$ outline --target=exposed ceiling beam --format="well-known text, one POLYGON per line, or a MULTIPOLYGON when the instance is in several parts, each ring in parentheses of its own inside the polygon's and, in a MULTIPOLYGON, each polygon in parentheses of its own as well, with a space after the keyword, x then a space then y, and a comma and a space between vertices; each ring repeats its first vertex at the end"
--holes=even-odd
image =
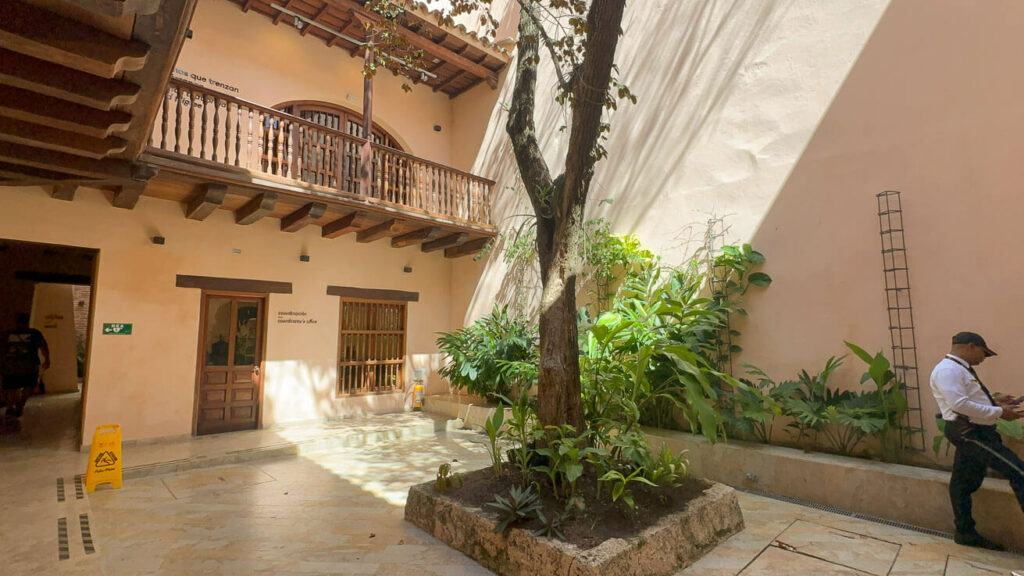
POLYGON ((102 110, 109 110, 116 106, 127 106, 137 99, 140 89, 138 85, 118 79, 106 79, 77 70, 0 48, 0 81, 10 86, 102 110))
POLYGON ((6 0, 0 4, 0 44, 11 50, 109 79, 123 72, 141 69, 149 53, 149 46, 142 42, 123 39, 80 22, 48 11, 20 0, 6 0))
POLYGON ((154 13, 159 8, 161 0, 63 0, 66 2, 84 8, 89 11, 116 18, 131 14, 137 14, 146 15, 154 13))
POLYGON ((235 212, 235 218, 236 224, 243 225, 249 225, 258 221, 272 212, 276 206, 277 194, 273 192, 265 192, 255 196, 247 203, 235 212))
POLYGON ((0 114, 11 118, 64 130, 79 132, 97 138, 105 138, 113 132, 126 130, 131 125, 132 115, 122 111, 105 111, 12 87, 0 85, 0 114))
POLYGON ((455 258, 475 254, 484 248, 492 239, 488 237, 484 237, 468 241, 460 245, 446 248, 444 254, 446 258, 455 258))
POLYGON ((130 179, 132 175, 132 164, 126 161, 108 158, 98 160, 85 158, 75 155, 5 142, 0 142, 0 161, 47 170, 54 170, 85 177, 105 179, 130 179))
POLYGON ((295 232, 319 219, 326 211, 328 205, 318 202, 310 202, 299 208, 290 214, 281 219, 280 227, 283 232, 295 232))
POLYGON ((0 162, 0 176, 10 181, 3 184, 6 185, 20 185, 18 186, 58 182, 63 182, 71 180, 83 180, 80 176, 59 171, 36 168, 4 162, 0 162))
POLYGON ((200 221, 204 220, 217 209, 222 205, 225 196, 227 192, 227 185, 212 183, 208 183, 201 186, 198 192, 188 204, 186 211, 186 218, 200 221))
POLYGON ((198 0, 162 0, 160 11, 152 15, 136 17, 132 37, 151 46, 151 53, 143 68, 126 74, 124 79, 142 87, 139 99, 130 110, 134 120, 123 136, 130 144, 121 157, 132 160, 136 160, 146 146, 155 122, 158 110, 167 95, 167 86, 174 65, 183 45, 191 18, 198 0))
POLYGON ((440 232, 440 228, 436 226, 429 226, 392 238, 391 246, 395 248, 400 248, 416 244, 420 244, 424 242, 434 240, 440 232))
MULTIPOLYGON (((329 7, 329 3, 325 3, 314 15, 310 20, 313 22, 321 24, 318 19, 326 13, 329 7)), ((300 31, 300 36, 304 36, 308 34, 308 32, 314 28, 313 26, 304 26, 300 31)), ((332 40, 337 37, 332 35, 332 40)))
POLYGON ((55 199, 67 201, 73 201, 78 187, 80 187, 76 184, 56 184, 51 188, 50 193, 51 197, 55 199))
POLYGON ((62 130, 0 116, 0 140, 14 143, 40 147, 45 149, 68 153, 95 159, 99 159, 124 150, 127 146, 127 142, 121 138, 110 136, 101 139, 69 131, 62 130))
POLYGON ((323 226, 321 233, 322 237, 327 238, 335 238, 352 232, 358 229, 357 222, 360 215, 359 211, 354 211, 338 219, 323 226))
MULTIPOLYGON (((273 21, 275 25, 279 24, 282 21, 288 16, 285 12, 280 12, 274 17, 273 21)), ((284 0, 284 8, 290 9, 293 0, 284 0)))
MULTIPOLYGON (((493 71, 481 65, 402 26, 398 26, 397 31, 412 46, 422 50, 427 54, 440 58, 463 70, 467 71, 480 78, 485 79, 492 88, 497 87, 497 76, 493 71)), ((353 0, 332 0, 352 11, 356 18, 376 23, 380 21, 380 17, 375 14, 365 12, 363 6, 353 0)))
POLYGON ((430 252, 458 245, 464 242, 469 237, 468 233, 461 233, 462 232, 447 235, 432 241, 426 242, 420 247, 423 252, 430 252))
POLYGON ((357 233, 357 242, 362 243, 366 243, 371 242, 389 235, 393 233, 394 229, 397 224, 397 219, 390 219, 381 223, 361 231, 357 233))
POLYGON ((114 207, 131 210, 135 208, 139 198, 146 189, 147 181, 134 181, 121 185, 115 190, 112 203, 114 207))

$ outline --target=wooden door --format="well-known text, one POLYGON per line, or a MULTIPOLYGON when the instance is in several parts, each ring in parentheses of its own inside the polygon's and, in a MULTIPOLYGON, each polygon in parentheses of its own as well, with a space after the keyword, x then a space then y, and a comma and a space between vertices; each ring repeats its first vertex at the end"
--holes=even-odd
POLYGON ((259 423, 259 404, 261 396, 260 376, 264 322, 264 298, 256 296, 204 294, 200 335, 202 342, 196 404, 196 433, 200 435, 257 428, 259 423))

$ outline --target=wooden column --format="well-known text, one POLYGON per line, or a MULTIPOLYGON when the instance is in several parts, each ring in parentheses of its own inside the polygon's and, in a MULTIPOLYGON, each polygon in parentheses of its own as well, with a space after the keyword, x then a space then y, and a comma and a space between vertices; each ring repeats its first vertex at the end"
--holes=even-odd
POLYGON ((367 43, 365 47, 364 84, 363 117, 363 135, 366 140, 362 148, 360 156, 360 194, 367 196, 371 195, 372 171, 372 112, 373 90, 373 75, 366 72, 374 65, 373 34, 371 30, 367 36, 367 43))

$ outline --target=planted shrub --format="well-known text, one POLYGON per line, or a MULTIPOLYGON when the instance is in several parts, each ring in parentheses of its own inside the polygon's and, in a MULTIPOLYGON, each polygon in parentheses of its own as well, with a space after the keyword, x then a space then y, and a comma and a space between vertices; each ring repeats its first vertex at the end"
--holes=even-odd
POLYGON ((469 326, 452 332, 441 333, 436 342, 442 353, 448 355, 448 363, 438 371, 454 386, 497 403, 507 403, 507 399, 516 397, 536 384, 538 376, 538 346, 539 338, 536 326, 523 320, 510 317, 506 308, 495 306, 491 313, 469 326))

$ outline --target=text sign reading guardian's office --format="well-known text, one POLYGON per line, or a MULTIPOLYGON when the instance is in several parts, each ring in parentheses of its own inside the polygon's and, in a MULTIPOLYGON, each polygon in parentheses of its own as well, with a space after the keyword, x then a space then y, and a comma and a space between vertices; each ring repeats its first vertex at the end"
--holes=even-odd
POLYGON ((133 323, 103 323, 102 328, 102 335, 132 335, 133 323))

